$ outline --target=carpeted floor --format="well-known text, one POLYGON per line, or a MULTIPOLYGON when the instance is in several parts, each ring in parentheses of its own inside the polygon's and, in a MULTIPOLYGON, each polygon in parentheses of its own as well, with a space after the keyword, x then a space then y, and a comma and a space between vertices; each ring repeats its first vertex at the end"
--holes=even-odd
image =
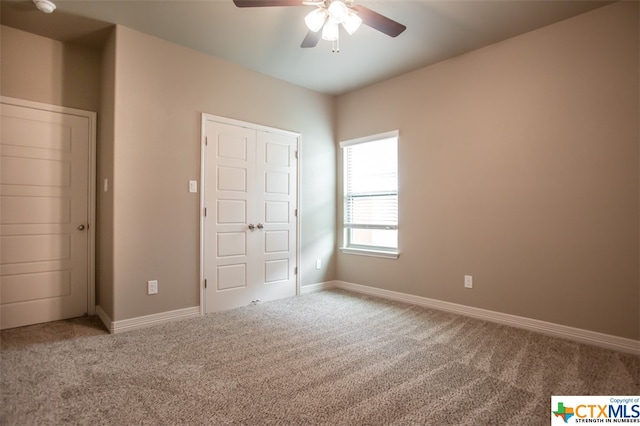
POLYGON ((5 331, 1 332, 1 393, 0 424, 16 425, 107 424, 114 425, 148 424, 159 425, 189 424, 370 425, 491 425, 549 425, 551 395, 640 395, 640 357, 576 343, 425 308, 335 290, 249 306, 204 317, 109 336, 95 319, 80 319, 5 331))

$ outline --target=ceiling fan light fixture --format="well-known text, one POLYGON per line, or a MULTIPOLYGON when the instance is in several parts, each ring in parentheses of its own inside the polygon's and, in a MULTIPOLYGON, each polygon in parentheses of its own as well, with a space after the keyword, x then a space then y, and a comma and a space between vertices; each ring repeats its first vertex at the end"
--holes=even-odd
POLYGON ((48 0, 33 0, 33 2, 39 10, 43 12, 48 14, 53 12, 56 8, 56 5, 52 2, 48 0))
POLYGON ((335 0, 331 2, 328 8, 329 15, 332 19, 338 23, 343 23, 349 11, 346 5, 340 0, 335 0))
POLYGON ((323 28, 322 35, 322 39, 329 41, 334 41, 338 40, 339 34, 339 26, 338 28, 339 23, 334 21, 332 18, 328 19, 323 28))
POLYGON ((328 17, 328 13, 326 9, 322 8, 318 8, 307 14, 305 18, 305 22, 309 30, 315 32, 319 31, 323 26, 328 17))
POLYGON ((357 14, 350 10, 349 10, 345 18, 342 23, 343 26, 350 36, 358 29, 362 22, 362 20, 357 14))

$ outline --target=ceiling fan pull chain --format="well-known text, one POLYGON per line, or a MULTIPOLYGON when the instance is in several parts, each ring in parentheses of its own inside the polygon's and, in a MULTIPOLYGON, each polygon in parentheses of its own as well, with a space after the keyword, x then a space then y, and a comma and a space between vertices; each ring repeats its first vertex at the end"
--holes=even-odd
POLYGON ((340 52, 339 45, 339 39, 333 40, 333 44, 332 51, 334 53, 338 53, 340 52))

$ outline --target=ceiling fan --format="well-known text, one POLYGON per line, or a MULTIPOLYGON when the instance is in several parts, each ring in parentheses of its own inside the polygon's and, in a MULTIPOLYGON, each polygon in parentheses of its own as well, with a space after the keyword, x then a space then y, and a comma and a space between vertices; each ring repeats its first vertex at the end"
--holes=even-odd
POLYGON ((339 52, 339 29, 340 23, 349 34, 353 34, 362 23, 392 37, 396 37, 405 30, 406 26, 363 6, 353 4, 354 0, 233 0, 234 4, 239 8, 251 7, 296 6, 310 5, 317 7, 305 17, 305 22, 309 30, 301 45, 302 48, 308 48, 315 47, 321 38, 333 42, 333 52, 339 52))

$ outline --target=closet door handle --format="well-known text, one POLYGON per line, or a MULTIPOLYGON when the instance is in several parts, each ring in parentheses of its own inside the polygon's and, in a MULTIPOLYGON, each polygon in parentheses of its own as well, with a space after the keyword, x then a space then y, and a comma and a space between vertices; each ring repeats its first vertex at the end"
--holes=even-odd
POLYGON ((249 230, 253 230, 255 229, 255 225, 251 223, 249 224, 248 225, 249 230))
POLYGON ((265 226, 261 223, 258 223, 257 226, 258 229, 263 229, 264 227, 265 226))

